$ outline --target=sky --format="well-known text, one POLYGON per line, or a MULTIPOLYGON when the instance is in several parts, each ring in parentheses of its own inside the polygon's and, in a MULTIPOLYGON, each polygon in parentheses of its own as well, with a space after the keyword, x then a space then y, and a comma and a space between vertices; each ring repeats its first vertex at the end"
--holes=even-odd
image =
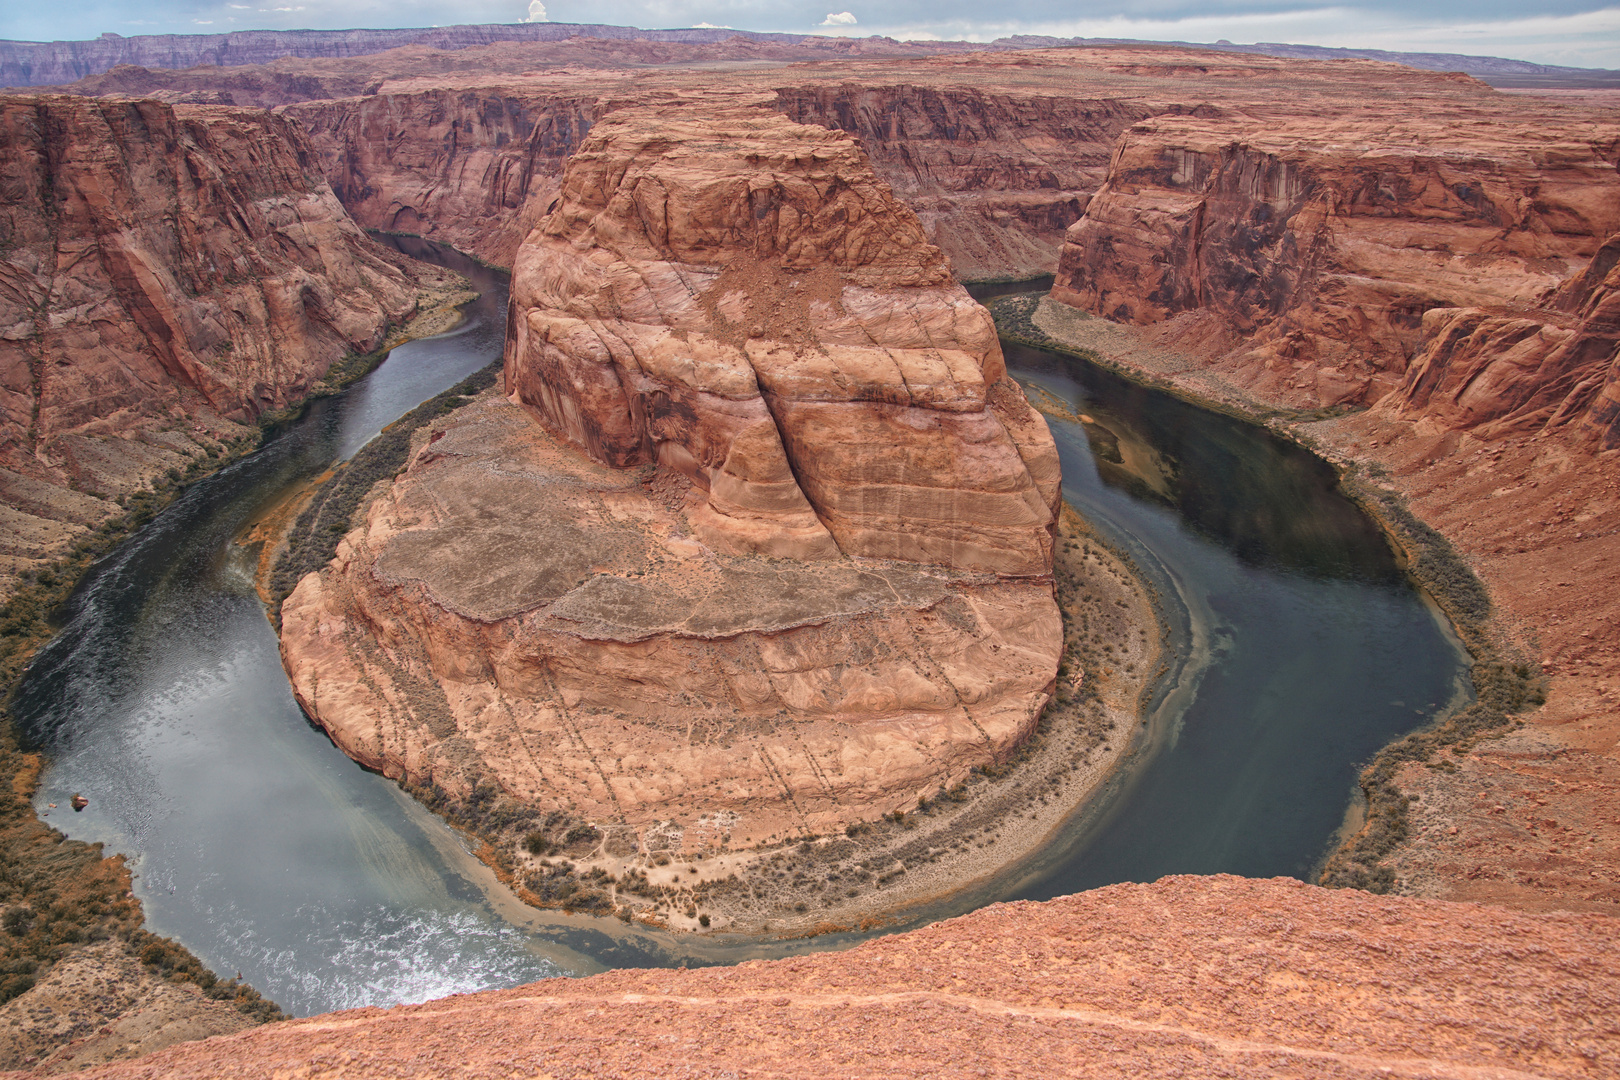
POLYGON ((1502 56, 1553 64, 1620 69, 1620 7, 1585 0, 1367 0, 1338 4, 1296 0, 1025 0, 988 5, 981 0, 779 0, 124 0, 52 0, 46 3, 0 0, 0 39, 51 40, 92 38, 102 34, 206 33, 240 29, 402 27, 532 21, 605 23, 653 28, 713 25, 760 31, 989 41, 1013 33, 1197 41, 1270 42, 1502 56))

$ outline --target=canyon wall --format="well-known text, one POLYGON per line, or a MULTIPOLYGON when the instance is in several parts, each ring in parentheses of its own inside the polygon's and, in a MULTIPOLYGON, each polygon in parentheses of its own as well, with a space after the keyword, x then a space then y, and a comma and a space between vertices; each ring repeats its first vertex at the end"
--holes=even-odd
POLYGON ((879 174, 920 218, 931 241, 947 252, 960 279, 1028 276, 1055 268, 1064 230, 1076 220, 1105 176, 1113 143, 1122 130, 1156 111, 1148 102, 1080 95, 1016 94, 977 87, 817 82, 777 88, 775 105, 793 120, 846 131, 860 138, 879 174))
MULTIPOLYGON (((929 239, 949 255, 958 278, 1030 276, 1055 267, 1064 229, 1078 218, 1090 193, 1102 182, 1114 136, 1150 110, 1139 103, 998 94, 967 87, 822 85, 818 82, 777 88, 771 98, 750 94, 738 97, 801 122, 847 131, 860 137, 878 173, 919 216, 929 239)), ((367 227, 423 234, 500 265, 510 265, 518 245, 552 201, 562 166, 597 117, 629 101, 568 84, 553 91, 523 84, 509 87, 409 86, 359 98, 293 103, 283 110, 303 125, 325 163, 324 172, 349 211, 367 227)))
POLYGON ((1374 114, 1349 106, 1328 117, 1278 112, 1230 118, 1157 117, 1134 126, 1119 139, 1106 182, 1067 234, 1054 297, 1113 320, 1145 325, 1182 321, 1186 338, 1231 377, 1263 394, 1304 404, 1371 403, 1399 386, 1425 339, 1425 312, 1444 307, 1508 308, 1529 306, 1579 269, 1620 223, 1619 126, 1576 114, 1558 124, 1488 100, 1394 133, 1374 114))
POLYGON ((282 652, 300 701, 344 749, 373 768, 466 799, 484 777, 523 802, 641 831, 666 828, 738 846, 830 830, 909 806, 1010 753, 1028 736, 1053 686, 1062 637, 1050 576, 1059 475, 1055 447, 1044 423, 1007 379, 993 326, 847 135, 713 102, 616 111, 600 121, 567 166, 555 205, 517 255, 507 337, 505 392, 459 411, 423 437, 406 473, 375 500, 326 570, 306 576, 282 606, 282 652))
POLYGON ((359 231, 315 169, 309 148, 290 124, 263 112, 57 97, 0 97, 0 394, 0 482, 8 494, 8 556, 26 561, 50 551, 73 531, 117 511, 108 500, 219 449, 219 440, 245 435, 243 422, 302 397, 343 354, 376 348, 390 324, 412 312, 424 280, 408 261, 378 248, 359 231))
POLYGON ((1535 307, 1509 310, 1474 307, 1432 309, 1424 314, 1424 343, 1405 381, 1386 404, 1402 416, 1432 416, 1453 430, 1474 430, 1480 437, 1569 427, 1606 449, 1620 446, 1620 242, 1620 236, 1610 236, 1586 266, 1535 307))
POLYGON ((453 86, 298 104, 282 110, 303 128, 335 193, 355 220, 368 228, 422 235, 500 266, 512 266, 518 246, 554 198, 564 162, 579 146, 600 108, 599 95, 584 88, 551 93, 541 89, 457 88, 453 86))

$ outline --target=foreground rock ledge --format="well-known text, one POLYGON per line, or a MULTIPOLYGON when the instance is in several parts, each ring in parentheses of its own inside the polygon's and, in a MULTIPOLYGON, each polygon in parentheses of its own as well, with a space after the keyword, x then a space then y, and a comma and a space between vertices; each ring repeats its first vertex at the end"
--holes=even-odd
POLYGON ((88 1072, 86 1077, 567 1077, 714 1076, 760 1077, 1033 1076, 1591 1077, 1620 1071, 1620 938, 1614 918, 1590 915, 1526 915, 1492 907, 1324 890, 1287 879, 1251 880, 1224 877, 1170 877, 1151 885, 1119 885, 1044 903, 1003 904, 847 951, 719 969, 624 971, 449 998, 419 1006, 337 1013, 177 1047, 130 1064, 88 1072))
POLYGON ((487 780, 529 809, 582 816, 622 851, 738 846, 833 831, 916 805, 981 766, 1006 760, 1032 730, 1052 689, 1063 642, 1050 571, 1060 473, 1051 433, 1006 374, 994 327, 848 136, 751 110, 669 108, 624 111, 598 124, 567 168, 559 200, 518 255, 509 318, 504 399, 490 395, 423 433, 407 473, 379 494, 328 570, 304 578, 282 607, 282 654, 301 703, 349 754, 386 774, 466 800, 487 780))

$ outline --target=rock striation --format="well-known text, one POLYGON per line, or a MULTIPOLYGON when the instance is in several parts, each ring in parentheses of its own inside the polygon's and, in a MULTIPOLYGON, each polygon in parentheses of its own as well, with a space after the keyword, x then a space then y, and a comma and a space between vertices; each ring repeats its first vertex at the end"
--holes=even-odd
POLYGON ((1010 753, 1029 734, 1053 686, 1062 637, 1050 576, 1059 473, 1051 434, 1006 375, 991 319, 950 279, 946 260, 881 183, 849 136, 748 110, 676 109, 618 111, 596 125, 565 171, 556 203, 517 256, 510 307, 503 397, 485 397, 424 434, 406 474, 375 500, 328 570, 306 576, 282 606, 282 652, 299 699, 347 752, 384 773, 468 799, 486 779, 526 804, 638 829, 668 826, 735 846, 833 829, 903 807, 1010 753))
POLYGON ((1018 576, 1049 574, 1059 479, 1055 451, 1046 428, 1007 377, 992 319, 951 278, 948 262, 875 175, 854 140, 840 133, 743 110, 679 116, 664 109, 611 113, 571 159, 560 198, 517 256, 509 321, 505 376, 508 392, 548 427, 606 465, 664 464, 708 492, 693 525, 717 549, 806 558, 846 555, 898 559, 1018 576))
POLYGON ((1303 404, 1371 403, 1400 386, 1426 335, 1425 313, 1438 308, 1509 308, 1530 305, 1581 267, 1620 223, 1620 181, 1612 164, 1620 150, 1620 128, 1589 113, 1552 125, 1513 105, 1458 101, 1450 114, 1392 133, 1372 111, 1350 106, 1327 116, 1272 109, 1216 118, 1156 117, 1122 134, 1106 181, 1067 235, 1053 296, 1097 315, 1142 326, 1181 320, 1185 338, 1209 354, 1219 369, 1260 394, 1303 404))
POLYGON ((1076 220, 1105 178, 1114 141, 1126 127, 1155 113, 1159 107, 1147 102, 1059 91, 1057 86, 1022 92, 969 84, 818 82, 778 87, 775 104, 792 120, 848 131, 859 138, 878 172, 918 215, 931 241, 948 253, 958 276, 965 280, 1032 275, 1055 268, 1066 228, 1076 220))
POLYGON ((1620 1050, 1609 1016, 1620 1006, 1620 959, 1612 917, 1526 914, 1493 907, 1322 890, 1289 879, 1249 880, 1223 877, 1169 877, 1149 885, 1118 885, 1043 903, 1004 904, 845 951, 695 970, 616 971, 390 1009, 364 1009, 293 1021, 165 1050, 138 1061, 89 1070, 86 1078, 281 1077, 320 1069, 349 1078, 510 1075, 515 1061, 541 1061, 548 1076, 740 1075, 790 1078, 1002 1075, 1250 1077, 1583 1077, 1613 1074, 1620 1050))
POLYGON ((1620 237, 1609 236, 1585 268, 1553 292, 1542 305, 1531 309, 1437 308, 1424 313, 1424 342, 1405 380, 1387 405, 1404 416, 1430 416, 1453 430, 1474 430, 1481 438, 1570 427, 1606 450, 1620 445, 1620 261, 1620 237))
POLYGON ((10 556, 32 557, 47 549, 64 529, 95 523, 116 509, 107 501, 246 432, 240 424, 301 397, 345 354, 379 346, 390 324, 410 315, 427 280, 440 276, 376 246, 356 227, 324 181, 312 177, 313 157, 294 126, 264 112, 48 96, 0 98, 0 466, 0 483, 7 491, 10 556))
POLYGON ((500 266, 512 266, 519 245, 555 197, 565 160, 579 147, 599 111, 599 95, 585 87, 562 92, 450 86, 298 104, 282 110, 303 128, 336 195, 357 221, 369 228, 426 236, 500 266))

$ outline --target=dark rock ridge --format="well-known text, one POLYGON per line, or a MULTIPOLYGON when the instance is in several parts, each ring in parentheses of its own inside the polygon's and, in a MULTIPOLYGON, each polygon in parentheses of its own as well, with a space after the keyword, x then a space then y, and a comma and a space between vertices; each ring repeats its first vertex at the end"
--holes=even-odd
POLYGON ((1373 60, 1424 69, 1558 84, 1573 79, 1608 81, 1620 79, 1620 72, 1539 64, 1520 60, 1456 54, 1337 48, 1279 43, 1256 44, 1160 42, 1130 39, 1014 35, 987 43, 956 41, 905 41, 874 37, 861 39, 715 28, 644 29, 601 24, 521 23, 517 24, 473 24, 427 28, 315 30, 250 30, 216 34, 124 36, 109 32, 93 40, 40 42, 0 40, 0 87, 50 86, 74 81, 125 64, 174 69, 205 65, 232 66, 266 63, 283 57, 344 58, 370 55, 411 45, 450 50, 506 42, 559 42, 576 37, 686 44, 712 44, 728 40, 787 45, 810 43, 833 50, 860 51, 864 44, 903 45, 911 53, 947 53, 1078 47, 1135 46, 1191 48, 1311 60, 1350 59, 1373 60))

